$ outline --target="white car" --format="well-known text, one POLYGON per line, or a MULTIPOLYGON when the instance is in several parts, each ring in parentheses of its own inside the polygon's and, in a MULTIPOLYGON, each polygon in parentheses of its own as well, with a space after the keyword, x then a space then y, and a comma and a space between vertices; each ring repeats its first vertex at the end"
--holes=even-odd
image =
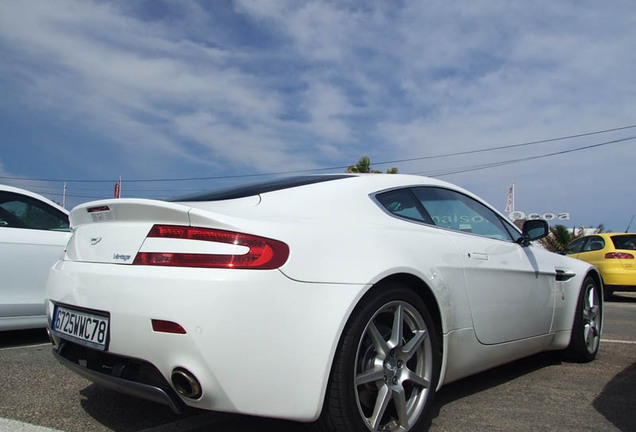
POLYGON ((73 233, 65 258, 52 268, 47 285, 49 325, 56 357, 72 370, 100 384, 168 405, 177 412, 185 405, 204 409, 313 422, 324 431, 422 431, 435 392, 446 383, 540 351, 560 350, 573 361, 592 361, 598 350, 602 325, 602 282, 593 266, 531 245, 549 231, 546 221, 528 221, 522 233, 497 211, 471 193, 445 182, 419 176, 368 174, 293 177, 191 195, 170 202, 138 199, 97 201, 76 207, 71 214, 73 233))
POLYGON ((60 259, 70 236, 68 211, 41 195, 22 189, 0 184, 0 331, 46 327, 45 300, 45 285, 50 268, 60 259))

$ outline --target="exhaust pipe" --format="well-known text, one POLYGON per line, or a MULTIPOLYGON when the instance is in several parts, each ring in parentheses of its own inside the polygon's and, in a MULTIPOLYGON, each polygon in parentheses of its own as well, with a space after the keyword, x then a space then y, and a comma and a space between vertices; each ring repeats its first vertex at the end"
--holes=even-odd
POLYGON ((201 397, 202 393, 201 385, 195 376, 187 370, 183 368, 175 368, 171 375, 171 381, 176 391, 183 396, 190 399, 197 399, 201 397))

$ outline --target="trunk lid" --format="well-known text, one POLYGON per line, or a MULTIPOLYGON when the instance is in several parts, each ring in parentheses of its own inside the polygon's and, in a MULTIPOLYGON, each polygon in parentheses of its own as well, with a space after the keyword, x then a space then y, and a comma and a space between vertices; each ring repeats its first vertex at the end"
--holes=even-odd
POLYGON ((154 224, 190 225, 189 212, 191 208, 187 206, 162 201, 138 199, 114 199, 87 203, 74 208, 70 216, 73 233, 67 247, 66 260, 102 263, 131 264, 145 240, 148 233, 154 224))

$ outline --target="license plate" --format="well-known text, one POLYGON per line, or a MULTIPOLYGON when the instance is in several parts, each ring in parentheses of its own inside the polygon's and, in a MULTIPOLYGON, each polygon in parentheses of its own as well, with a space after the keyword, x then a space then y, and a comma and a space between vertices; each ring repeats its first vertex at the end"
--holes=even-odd
POLYGON ((102 314, 91 311, 76 309, 58 305, 55 308, 52 330, 64 339, 68 339, 74 342, 102 350, 106 349, 109 331, 109 317, 107 313, 102 314))

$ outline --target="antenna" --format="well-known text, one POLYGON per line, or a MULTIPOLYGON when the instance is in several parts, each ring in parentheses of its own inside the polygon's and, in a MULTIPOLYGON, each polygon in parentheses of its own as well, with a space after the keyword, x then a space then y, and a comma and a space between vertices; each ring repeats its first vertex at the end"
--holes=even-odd
POLYGON ((636 216, 636 214, 632 215, 631 219, 625 231, 625 233, 628 233, 629 231, 629 229, 633 221, 635 216, 636 216))

